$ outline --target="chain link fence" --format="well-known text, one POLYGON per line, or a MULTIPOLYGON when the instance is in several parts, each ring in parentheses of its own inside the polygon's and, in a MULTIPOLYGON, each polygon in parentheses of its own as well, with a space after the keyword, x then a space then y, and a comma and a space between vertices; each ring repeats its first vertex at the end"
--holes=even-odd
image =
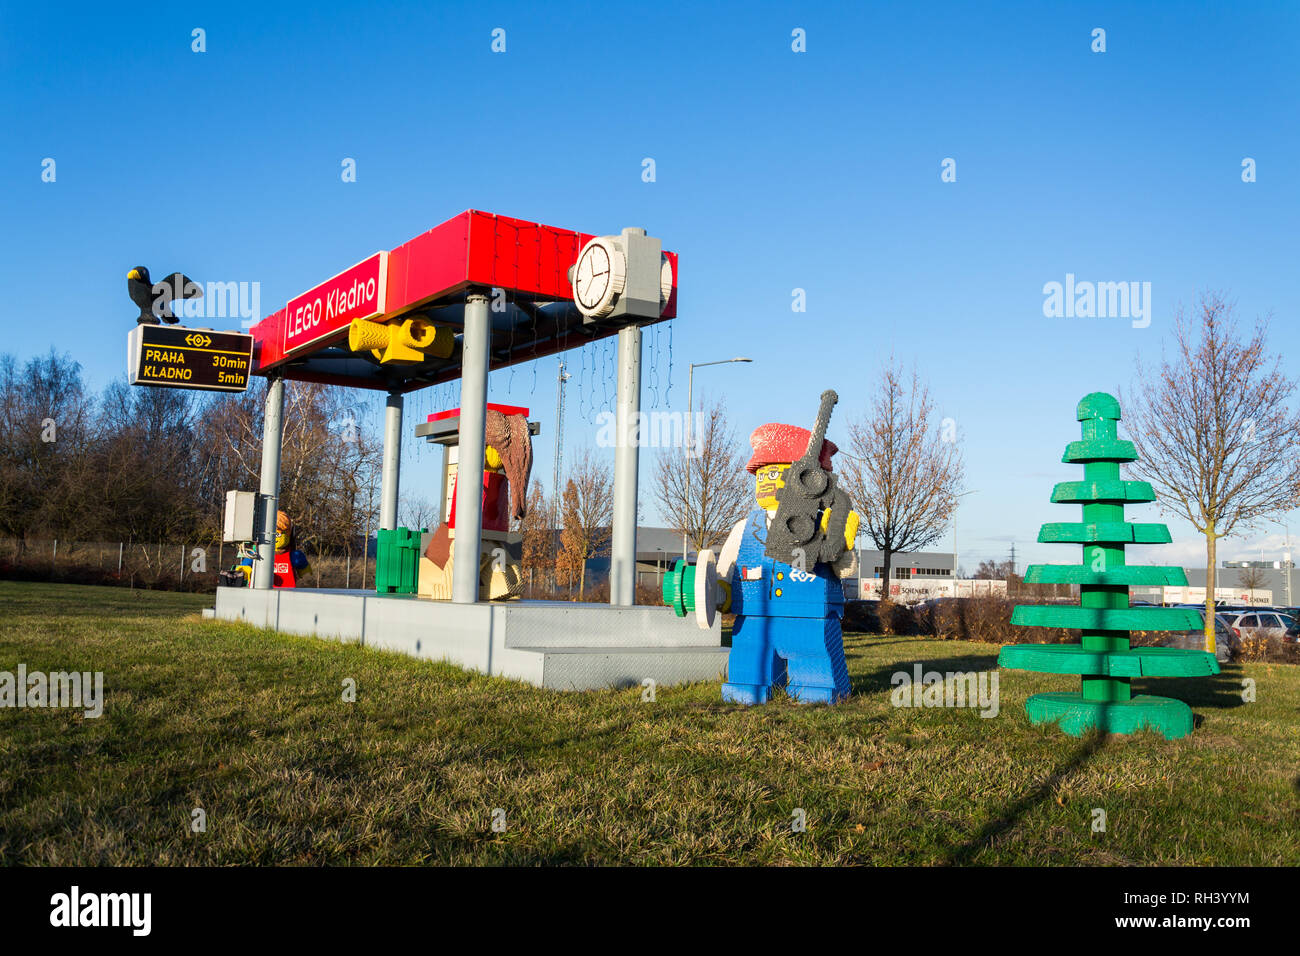
MULTIPOLYGON (((219 572, 238 563, 237 545, 170 542, 115 542, 66 539, 0 539, 0 579, 37 580, 202 592, 215 590, 219 572)), ((373 585, 375 556, 359 553, 353 556, 307 554, 311 568, 298 576, 300 586, 330 588, 360 588, 373 585)))

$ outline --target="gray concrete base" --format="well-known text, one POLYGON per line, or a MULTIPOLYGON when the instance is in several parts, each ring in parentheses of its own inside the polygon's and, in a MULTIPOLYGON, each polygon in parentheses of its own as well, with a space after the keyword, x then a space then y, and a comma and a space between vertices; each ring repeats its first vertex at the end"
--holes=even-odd
POLYGON ((660 686, 717 678, 725 671, 728 649, 721 645, 720 620, 709 631, 699 629, 691 616, 679 618, 667 607, 619 607, 592 603, 527 601, 463 604, 353 590, 217 588, 215 618, 243 622, 287 633, 320 637, 409 654, 418 658, 447 661, 482 673, 518 679, 540 687, 573 690, 638 685, 648 678, 660 686))

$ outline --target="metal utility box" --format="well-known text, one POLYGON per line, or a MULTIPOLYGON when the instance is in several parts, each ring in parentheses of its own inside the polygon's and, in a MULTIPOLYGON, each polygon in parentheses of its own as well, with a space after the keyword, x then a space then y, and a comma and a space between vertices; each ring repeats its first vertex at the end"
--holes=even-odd
POLYGON ((229 490, 226 496, 223 530, 223 541, 228 543, 252 541, 256 539, 257 492, 229 490))

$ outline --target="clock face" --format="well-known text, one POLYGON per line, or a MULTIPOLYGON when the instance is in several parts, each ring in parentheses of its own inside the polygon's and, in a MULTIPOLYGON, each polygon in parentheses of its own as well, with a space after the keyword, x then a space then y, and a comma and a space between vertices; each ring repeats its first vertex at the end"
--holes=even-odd
POLYGON ((574 282, 575 298, 578 304, 588 310, 596 309, 609 287, 612 278, 610 257, 608 252, 602 245, 590 245, 584 252, 577 265, 574 282))
POLYGON ((667 256, 663 255, 661 259, 660 289, 661 295, 660 309, 661 313, 666 310, 672 291, 672 283, 673 277, 671 264, 667 256))
POLYGON ((626 274, 622 254, 605 238, 597 238, 590 241, 582 251, 573 272, 574 301, 583 314, 590 317, 602 317, 612 311, 614 300, 624 289, 626 274))

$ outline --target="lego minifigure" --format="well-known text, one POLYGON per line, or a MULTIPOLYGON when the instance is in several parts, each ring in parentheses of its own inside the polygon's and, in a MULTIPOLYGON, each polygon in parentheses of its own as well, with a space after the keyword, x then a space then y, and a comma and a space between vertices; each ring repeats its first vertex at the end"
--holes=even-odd
MULTIPOLYGON (((281 509, 277 512, 273 567, 273 588, 296 588, 297 575, 308 573, 311 569, 305 554, 296 548, 296 535, 291 519, 281 509)), ((246 575, 251 586, 253 563, 257 555, 256 547, 251 545, 240 548, 239 555, 239 567, 246 575)))
MULTIPOLYGON (((805 568, 766 555, 768 532, 778 507, 778 492, 785 486, 786 471, 805 454, 813 436, 809 430, 796 426, 768 423, 756 429, 749 440, 754 452, 746 467, 755 476, 757 508, 734 526, 720 553, 717 567, 722 609, 735 613, 727 681, 721 689, 724 701, 755 705, 768 702, 775 687, 785 686, 790 696, 801 702, 835 702, 849 696, 850 688, 841 635, 844 600, 840 579, 857 572, 853 546, 860 517, 850 509, 844 527, 845 551, 832 563, 817 562, 805 568)), ((824 439, 820 451, 820 467, 829 472, 837 445, 824 439)), ((830 524, 831 513, 823 510, 820 523, 823 533, 830 524)))

